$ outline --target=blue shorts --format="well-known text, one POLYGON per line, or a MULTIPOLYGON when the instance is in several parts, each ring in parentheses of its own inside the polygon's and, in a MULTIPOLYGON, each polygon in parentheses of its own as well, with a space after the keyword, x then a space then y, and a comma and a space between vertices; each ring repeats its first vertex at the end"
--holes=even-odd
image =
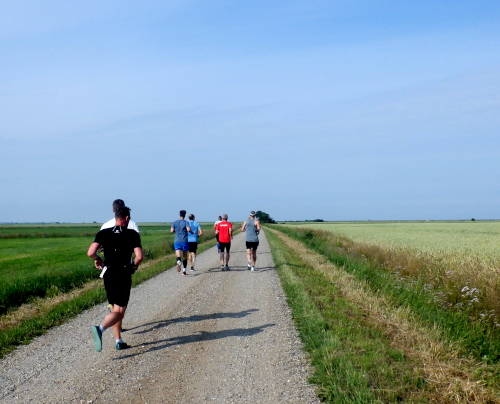
POLYGON ((183 242, 185 243, 174 243, 174 248, 177 252, 177 250, 188 251, 189 249, 189 243, 187 242, 183 242))

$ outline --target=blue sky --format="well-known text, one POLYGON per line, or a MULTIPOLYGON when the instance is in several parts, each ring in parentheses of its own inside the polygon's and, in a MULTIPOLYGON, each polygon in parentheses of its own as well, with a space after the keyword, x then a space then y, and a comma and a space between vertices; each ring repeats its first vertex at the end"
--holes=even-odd
POLYGON ((251 1, 89 1, 17 1, 0 2, 0 189, 0 221, 55 221, 78 222, 105 221, 111 217, 111 201, 121 197, 132 208, 134 221, 173 221, 181 208, 196 214, 198 220, 212 220, 226 212, 232 220, 244 220, 249 210, 264 210, 280 221, 322 218, 326 220, 498 219, 500 151, 500 3, 496 1, 251 1))

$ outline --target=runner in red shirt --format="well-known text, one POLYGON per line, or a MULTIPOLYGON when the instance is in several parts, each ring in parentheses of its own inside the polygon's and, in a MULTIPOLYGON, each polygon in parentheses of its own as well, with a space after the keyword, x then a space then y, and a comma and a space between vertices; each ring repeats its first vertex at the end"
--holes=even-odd
POLYGON ((220 256, 221 264, 221 270, 223 271, 227 270, 228 272, 230 269, 228 265, 230 256, 230 250, 232 235, 232 224, 227 221, 229 215, 225 214, 222 217, 222 222, 218 223, 216 227, 216 233, 219 237, 220 256), (224 263, 224 253, 226 250, 225 259, 225 266, 224 263))

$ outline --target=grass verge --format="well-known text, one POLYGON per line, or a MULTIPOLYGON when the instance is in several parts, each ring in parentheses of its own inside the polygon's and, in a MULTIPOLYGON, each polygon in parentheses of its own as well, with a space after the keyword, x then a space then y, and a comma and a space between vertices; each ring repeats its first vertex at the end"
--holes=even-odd
POLYGON ((383 294, 396 306, 410 309, 418 319, 429 327, 436 327, 439 331, 440 340, 455 346, 463 357, 472 357, 476 360, 491 364, 498 364, 500 360, 500 330, 492 324, 478 320, 474 321, 466 311, 452 310, 442 306, 436 296, 436 290, 431 290, 425 282, 417 278, 405 279, 395 275, 391 269, 383 266, 379 261, 370 259, 351 250, 345 249, 341 243, 330 233, 305 229, 292 229, 285 226, 274 226, 272 227, 303 243, 313 250, 327 257, 329 261, 345 270, 359 280, 366 283, 373 292, 383 294))
POLYGON ((305 245, 279 232, 276 232, 280 240, 288 246, 293 253, 319 273, 323 274, 338 290, 340 295, 358 308, 363 314, 364 324, 383 333, 391 347, 402 351, 407 359, 411 359, 417 368, 422 370, 421 383, 425 387, 404 402, 427 399, 432 402, 443 403, 492 403, 499 402, 497 377, 499 366, 476 361, 471 358, 460 357, 454 346, 439 342, 439 329, 429 328, 419 322, 410 309, 395 306, 382 294, 373 292, 366 283, 358 280, 352 275, 328 261, 327 257, 314 252, 305 245))
POLYGON ((331 403, 353 403, 428 402, 433 393, 427 389, 423 371, 414 359, 408 356, 400 349, 393 347, 385 334, 380 330, 367 323, 365 313, 356 305, 343 296, 339 288, 323 274, 305 262, 273 233, 268 231, 266 235, 270 243, 274 261, 305 348, 309 353, 315 370, 311 381, 319 386, 319 395, 322 400, 331 403))

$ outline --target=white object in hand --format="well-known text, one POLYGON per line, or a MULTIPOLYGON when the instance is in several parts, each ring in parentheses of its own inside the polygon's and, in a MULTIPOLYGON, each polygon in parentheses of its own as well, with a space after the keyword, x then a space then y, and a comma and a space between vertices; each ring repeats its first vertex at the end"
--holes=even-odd
POLYGON ((103 277, 107 269, 106 265, 102 270, 99 276, 100 278, 104 278, 103 277))

